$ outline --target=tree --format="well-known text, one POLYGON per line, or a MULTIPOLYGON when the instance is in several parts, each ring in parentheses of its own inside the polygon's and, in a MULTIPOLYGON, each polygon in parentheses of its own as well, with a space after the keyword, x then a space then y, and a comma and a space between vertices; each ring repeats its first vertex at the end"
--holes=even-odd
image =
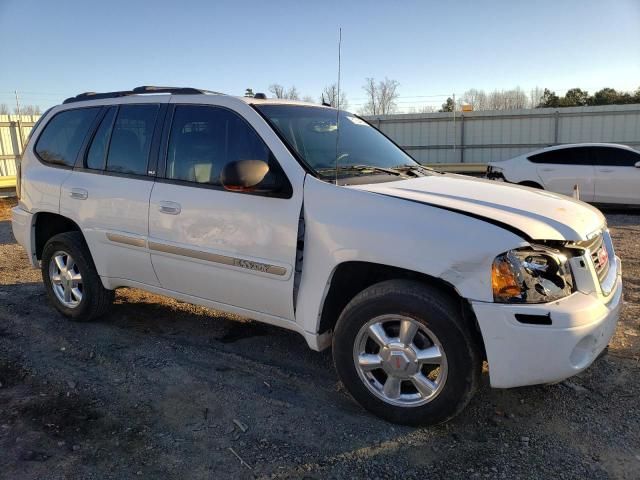
POLYGON ((336 83, 325 87, 323 90, 321 97, 321 103, 325 102, 335 108, 340 107, 340 109, 348 109, 349 104, 344 91, 340 91, 340 97, 339 106, 337 101, 338 95, 338 87, 336 83))
POLYGON ((392 113, 396 110, 397 106, 396 101, 399 95, 397 91, 399 85, 398 81, 386 78, 382 81, 376 82, 374 78, 368 77, 365 82, 365 86, 361 87, 365 90, 367 97, 367 101, 361 111, 362 114, 377 115, 384 115, 392 113))
POLYGON ((288 90, 283 86, 279 84, 273 84, 269 86, 269 91, 274 94, 275 98, 284 99, 299 100, 299 92, 295 86, 291 86, 288 90))
POLYGON ((306 96, 302 97, 302 101, 309 103, 315 103, 315 101, 313 97, 309 95, 304 95, 306 96))
POLYGON ((452 98, 448 97, 445 103, 442 104, 442 108, 438 111, 443 112, 453 112, 455 108, 455 104, 452 98))
POLYGON ((244 97, 254 97, 254 93, 252 88, 247 88, 245 91, 244 97))
POLYGON ((555 108, 559 107, 559 103, 560 99, 559 98, 554 91, 548 90, 550 89, 545 88, 543 94, 537 107, 540 108, 550 107, 555 108))
POLYGON ((529 96, 528 108, 532 108, 530 109, 537 108, 540 104, 544 93, 543 90, 539 87, 537 86, 532 89, 531 90, 529 96))
POLYGON ((487 96, 484 90, 470 89, 465 92, 462 96, 462 103, 466 104, 471 106, 474 111, 486 110, 488 106, 488 101, 487 96))
POLYGON ((269 86, 269 90, 277 99, 285 98, 285 87, 279 84, 273 84, 269 86))
POLYGON ((3 103, 4 104, 0 104, 0 115, 8 115, 9 113, 9 109, 7 105, 3 103))
POLYGON ((564 97, 560 97, 559 106, 563 107, 584 106, 588 105, 590 97, 587 91, 584 91, 579 88, 574 88, 567 91, 564 97))
MULTIPOLYGON (((40 115, 41 113, 40 107, 36 105, 24 105, 20 107, 20 111, 19 113, 23 115, 40 115)), ((17 108, 18 107, 14 108, 14 113, 18 115, 18 111, 17 108)))
POLYGON ((611 88, 603 88, 595 93, 591 99, 590 105, 609 105, 618 103, 620 99, 620 95, 615 89, 611 88))

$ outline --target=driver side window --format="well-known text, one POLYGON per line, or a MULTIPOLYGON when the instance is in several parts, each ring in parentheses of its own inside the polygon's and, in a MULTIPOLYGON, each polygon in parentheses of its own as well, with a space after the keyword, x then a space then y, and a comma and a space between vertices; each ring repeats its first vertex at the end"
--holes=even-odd
POLYGON ((230 163, 242 160, 261 160, 271 165, 276 163, 272 158, 271 152, 254 130, 238 115, 224 108, 192 105, 182 105, 175 108, 169 140, 166 173, 166 178, 181 181, 214 186, 221 186, 220 175, 225 166, 230 163))

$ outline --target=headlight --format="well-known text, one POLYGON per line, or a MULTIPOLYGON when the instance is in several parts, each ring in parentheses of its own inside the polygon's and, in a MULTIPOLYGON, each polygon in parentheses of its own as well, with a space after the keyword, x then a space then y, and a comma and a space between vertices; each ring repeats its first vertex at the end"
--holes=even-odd
POLYGON ((509 251, 499 256, 494 260, 492 268, 492 285, 494 301, 502 303, 545 303, 563 298, 571 294, 573 290, 573 280, 568 263, 567 257, 562 254, 543 247, 537 247, 509 251))

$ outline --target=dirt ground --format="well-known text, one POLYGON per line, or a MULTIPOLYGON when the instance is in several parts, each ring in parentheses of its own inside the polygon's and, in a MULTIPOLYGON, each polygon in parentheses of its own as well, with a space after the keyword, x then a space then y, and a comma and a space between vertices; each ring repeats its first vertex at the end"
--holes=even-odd
POLYGON ((560 384, 504 390, 490 390, 486 371, 482 389, 461 415, 444 426, 418 429, 395 426, 371 416, 354 403, 340 385, 333 370, 330 351, 316 353, 308 349, 303 339, 293 333, 136 290, 120 289, 113 310, 104 320, 86 324, 68 322, 47 304, 39 271, 29 268, 25 254, 12 237, 9 218, 10 200, 0 200, 0 477, 9 479, 106 478, 301 478, 312 479, 337 478, 506 478, 601 479, 640 478, 640 326, 640 215, 614 211, 607 214, 617 250, 623 261, 626 304, 608 354, 580 375, 560 384))

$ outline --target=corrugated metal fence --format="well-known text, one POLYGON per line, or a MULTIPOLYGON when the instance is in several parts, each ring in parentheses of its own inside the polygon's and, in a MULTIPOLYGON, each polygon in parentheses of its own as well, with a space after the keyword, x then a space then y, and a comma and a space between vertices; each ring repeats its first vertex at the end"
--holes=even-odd
POLYGON ((526 152, 552 145, 585 142, 604 142, 625 144, 636 148, 640 147, 640 104, 590 107, 554 108, 500 111, 463 112, 449 113, 406 114, 366 117, 369 121, 390 137, 421 163, 483 163, 508 159, 526 152))
POLYGON ((20 154, 22 150, 22 145, 26 140, 33 126, 39 117, 39 115, 0 115, 0 187, 14 186, 16 171, 15 164, 15 160, 20 154))
MULTIPOLYGON (((370 121, 422 163, 483 163, 502 160, 543 147, 556 144, 586 142, 608 142, 625 144, 636 148, 640 147, 640 104, 610 106, 523 110, 470 112, 442 113, 389 115, 366 117, 370 121)), ((0 183, 7 183, 9 177, 15 176, 15 160, 21 152, 21 142, 25 141, 38 116, 34 115, 0 115, 0 183)))

